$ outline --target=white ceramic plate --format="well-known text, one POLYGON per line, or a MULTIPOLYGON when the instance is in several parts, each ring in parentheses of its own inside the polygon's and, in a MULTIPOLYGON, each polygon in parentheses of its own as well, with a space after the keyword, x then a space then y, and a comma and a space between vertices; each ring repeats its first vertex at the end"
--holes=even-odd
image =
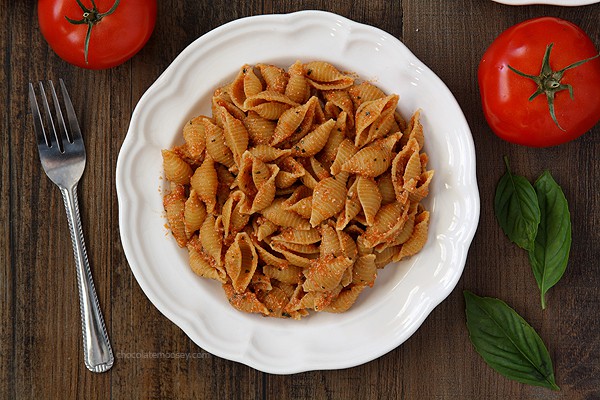
POLYGON ((493 1, 504 4, 511 5, 524 5, 541 4, 563 6, 580 6, 594 4, 599 2, 599 0, 493 0, 493 1))
POLYGON ((284 374, 310 370, 346 368, 370 361, 397 347, 411 336, 437 304, 448 296, 460 278, 479 217, 479 199, 475 173, 475 153, 470 131, 461 109, 444 83, 394 37, 376 28, 356 23, 335 14, 316 11, 304 11, 290 14, 255 16, 234 21, 203 35, 182 52, 141 98, 132 116, 129 130, 120 152, 116 169, 122 244, 131 268, 142 289, 155 306, 202 348, 215 355, 243 363, 265 372, 284 374), (373 81, 387 92, 400 94, 399 109, 407 115, 421 107, 430 165, 436 172, 426 206, 431 212, 429 240, 424 249, 410 260, 389 266, 380 273, 373 288, 364 291, 355 305, 345 314, 318 313, 300 321, 269 318, 238 312, 229 305, 219 283, 196 277, 188 266, 187 251, 179 248, 166 229, 162 201, 163 188, 161 150, 182 142, 181 130, 184 123, 195 115, 210 113, 210 98, 215 88, 233 79, 243 63, 269 62, 287 67, 298 59, 306 61, 321 59, 373 81))

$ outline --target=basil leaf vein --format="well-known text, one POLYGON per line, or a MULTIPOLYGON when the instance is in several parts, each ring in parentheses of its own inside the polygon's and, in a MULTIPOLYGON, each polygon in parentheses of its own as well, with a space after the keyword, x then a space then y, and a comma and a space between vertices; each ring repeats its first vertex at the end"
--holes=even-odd
POLYGON ((540 220, 540 210, 536 193, 533 187, 528 180, 521 176, 512 174, 509 165, 507 157, 505 156, 506 172, 500 180, 497 186, 494 204, 496 217, 501 227, 510 240, 525 250, 533 250, 540 220))
POLYGON ((476 350, 488 365, 501 374, 510 379, 527 384, 545 387, 554 390, 560 390, 555 381, 552 362, 547 349, 542 340, 534 329, 515 311, 501 300, 488 297, 480 297, 465 289, 464 294, 466 305, 467 326, 471 340, 476 350))
POLYGON ((540 290, 542 310, 546 308, 545 293, 560 280, 566 270, 572 241, 570 214, 567 201, 561 188, 549 172, 545 171, 534 184, 535 189, 541 213, 541 218, 533 249, 529 250, 529 260, 537 283, 540 290))

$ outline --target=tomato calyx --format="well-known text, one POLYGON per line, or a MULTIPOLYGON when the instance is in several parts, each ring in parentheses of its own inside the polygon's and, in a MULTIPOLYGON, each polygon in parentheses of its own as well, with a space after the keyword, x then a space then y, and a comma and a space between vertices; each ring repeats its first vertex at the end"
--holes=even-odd
POLYGON ((554 43, 550 43, 546 48, 542 63, 540 74, 536 76, 524 73, 508 65, 508 68, 512 71, 523 77, 533 80, 538 86, 537 90, 529 97, 529 101, 531 101, 541 94, 545 94, 547 99, 550 114, 552 119, 558 128, 565 131, 560 125, 556 117, 554 103, 555 94, 563 90, 568 90, 571 99, 574 99, 573 87, 569 84, 564 84, 560 82, 564 74, 567 70, 575 68, 600 56, 600 53, 594 56, 574 63, 558 71, 553 71, 549 62, 550 54, 554 43))
POLYGON ((78 25, 87 24, 88 28, 85 39, 84 49, 84 53, 85 63, 88 64, 88 56, 89 44, 92 30, 95 25, 104 17, 113 13, 116 9, 119 4, 120 0, 115 0, 114 4, 108 11, 101 13, 98 9, 96 5, 94 0, 91 0, 92 4, 92 9, 88 9, 85 5, 82 4, 81 0, 75 0, 83 12, 82 19, 78 20, 65 16, 65 19, 72 24, 78 25))

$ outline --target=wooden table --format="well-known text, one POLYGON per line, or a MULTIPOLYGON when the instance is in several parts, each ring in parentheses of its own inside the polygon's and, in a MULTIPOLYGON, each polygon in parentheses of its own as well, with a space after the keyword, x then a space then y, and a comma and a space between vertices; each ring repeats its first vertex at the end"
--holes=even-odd
POLYGON ((505 143, 490 132, 481 109, 476 78, 477 65, 485 49, 502 30, 528 18, 547 15, 561 17, 580 25, 600 47, 600 5, 577 7, 530 6, 512 7, 485 0, 439 0, 241 1, 198 1, 160 0, 157 24, 153 36, 143 50, 130 61, 110 70, 92 71, 70 66, 55 55, 40 35, 34 2, 2 2, 0 13, 2 60, 0 87, 3 98, 0 120, 1 177, 0 202, 0 295, 0 398, 160 399, 207 398, 239 399, 260 398, 295 399, 371 398, 376 399, 600 399, 600 253, 599 182, 600 125, 576 141, 555 148, 533 149, 505 143), (134 108, 141 95, 180 52, 196 38, 218 26, 239 17, 267 13, 286 13, 302 9, 324 9, 380 28, 399 38, 447 84, 459 101, 472 130, 478 159, 477 171, 481 200, 481 219, 462 278, 451 295, 433 311, 419 330, 403 345, 370 363, 345 370, 308 372, 289 376, 269 375, 204 352, 150 303, 132 275, 120 243, 115 176, 116 160, 134 108), (92 374, 83 365, 75 270, 61 196, 42 171, 33 137, 26 93, 27 82, 60 77, 66 80, 84 132, 88 157, 87 168, 79 188, 81 212, 95 281, 115 353, 122 354, 108 374, 92 374), (495 185, 504 171, 502 156, 509 155, 515 171, 532 179, 548 168, 563 188, 570 205, 573 224, 573 243, 569 266, 561 282, 549 292, 549 308, 540 310, 538 291, 525 253, 508 242, 492 213, 495 185), (473 350, 465 325, 463 289, 505 300, 523 315, 539 332, 549 348, 562 391, 554 392, 509 381, 489 368, 473 350), (197 359, 133 358, 124 354, 149 354, 161 352, 196 353, 197 359))

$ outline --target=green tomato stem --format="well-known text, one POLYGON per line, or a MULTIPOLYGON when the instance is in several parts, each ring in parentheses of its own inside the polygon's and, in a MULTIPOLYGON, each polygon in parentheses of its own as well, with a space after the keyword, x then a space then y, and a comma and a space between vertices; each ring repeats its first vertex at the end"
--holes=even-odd
POLYGON ((573 87, 568 84, 562 84, 561 80, 565 72, 570 69, 575 68, 587 62, 599 57, 600 53, 594 56, 574 63, 558 71, 553 71, 549 63, 550 55, 554 43, 550 43, 546 48, 539 75, 530 75, 522 72, 508 65, 509 69, 520 76, 533 80, 538 86, 535 92, 527 99, 531 101, 541 94, 545 93, 551 118, 559 129, 566 131, 560 125, 557 119, 555 111, 554 101, 556 93, 567 89, 572 100, 574 98, 573 87))
POLYGON ((94 26, 104 17, 113 13, 116 9, 120 2, 120 0, 115 0, 111 8, 107 11, 103 13, 99 12, 94 0, 91 0, 93 6, 91 10, 86 7, 80 0, 75 0, 83 12, 82 19, 76 20, 65 16, 65 18, 70 24, 78 25, 87 24, 88 28, 86 34, 84 45, 84 55, 85 63, 88 64, 89 45, 92 31, 94 26))

